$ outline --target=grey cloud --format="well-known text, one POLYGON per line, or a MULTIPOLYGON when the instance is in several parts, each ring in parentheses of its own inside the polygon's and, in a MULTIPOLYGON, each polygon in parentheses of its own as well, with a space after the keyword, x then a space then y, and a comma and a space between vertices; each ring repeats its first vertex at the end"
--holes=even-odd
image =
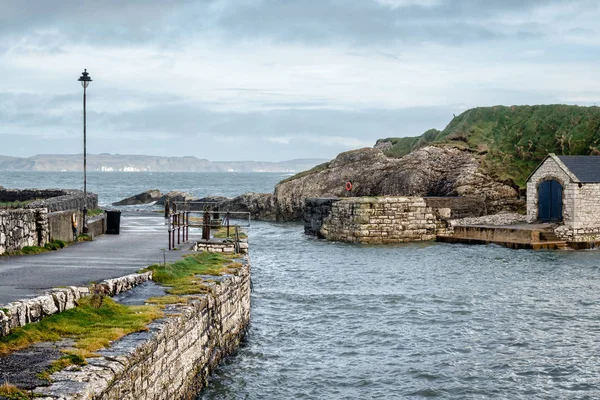
MULTIPOLYGON (((539 31, 530 32, 529 27, 489 23, 500 16, 530 11, 541 6, 564 3, 559 0, 515 1, 445 0, 436 5, 428 7, 413 5, 405 7, 391 8, 373 0, 350 1, 346 0, 220 0, 163 2, 158 0, 146 1, 126 1, 112 0, 100 2, 70 0, 55 2, 43 0, 30 1, 25 8, 22 3, 8 0, 0 0, 0 32, 11 36, 28 35, 36 29, 55 28, 68 37, 69 42, 130 43, 149 41, 166 46, 176 46, 183 38, 196 36, 201 38, 208 34, 217 34, 229 40, 255 38, 288 42, 328 43, 341 41, 359 45, 370 45, 380 43, 410 43, 433 42, 450 44, 497 39, 516 36, 522 38, 527 34, 540 35, 539 31)), ((48 37, 50 46, 53 38, 48 37)))
MULTIPOLYGON (((325 109, 286 109, 243 113, 210 111, 204 104, 186 103, 177 98, 170 102, 151 103, 141 109, 117 113, 99 112, 90 107, 88 111, 88 136, 91 152, 126 152, 171 155, 185 154, 214 159, 246 159, 250 153, 254 159, 275 160, 310 157, 332 157, 339 152, 352 148, 357 141, 372 144, 379 138, 393 136, 417 135, 432 127, 443 128, 455 111, 447 108, 375 109, 348 111, 325 109), (314 138, 336 137, 336 141, 325 146, 315 146, 314 138), (223 155, 214 150, 222 148, 230 149, 223 155), (344 138, 348 140, 349 145, 344 145, 344 138)), ((40 152, 66 153, 76 151, 80 148, 81 116, 79 102, 63 114, 44 113, 43 106, 36 106, 36 97, 0 95, 0 110, 4 109, 1 104, 12 101, 15 106, 9 111, 0 111, 0 142, 10 146, 11 152, 0 151, 5 154, 27 156, 40 152)), ((69 103, 72 99, 64 97, 56 100, 69 103)), ((42 105, 53 100, 49 98, 41 102, 42 105)))

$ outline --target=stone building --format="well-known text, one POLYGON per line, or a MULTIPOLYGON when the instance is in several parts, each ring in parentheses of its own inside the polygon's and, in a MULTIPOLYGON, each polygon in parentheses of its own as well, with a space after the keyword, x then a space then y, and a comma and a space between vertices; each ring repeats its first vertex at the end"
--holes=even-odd
POLYGON ((600 156, 557 156, 553 154, 549 154, 530 176, 527 181, 527 216, 529 222, 554 222, 560 225, 555 230, 556 235, 562 239, 571 242, 600 242, 600 156))

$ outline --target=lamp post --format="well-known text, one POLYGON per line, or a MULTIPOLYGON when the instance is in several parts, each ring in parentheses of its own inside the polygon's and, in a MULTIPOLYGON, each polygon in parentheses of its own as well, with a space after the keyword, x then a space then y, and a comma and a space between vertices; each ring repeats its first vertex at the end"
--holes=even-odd
POLYGON ((82 232, 87 234, 87 188, 86 165, 87 158, 86 151, 86 90, 92 80, 87 72, 87 69, 85 69, 78 81, 80 81, 84 91, 83 96, 83 171, 84 177, 83 200, 83 205, 82 232))

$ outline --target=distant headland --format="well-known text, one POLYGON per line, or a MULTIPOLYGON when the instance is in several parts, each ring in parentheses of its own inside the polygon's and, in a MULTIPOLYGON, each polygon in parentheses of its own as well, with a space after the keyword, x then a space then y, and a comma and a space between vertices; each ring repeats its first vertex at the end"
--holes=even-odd
MULTIPOLYGON (((190 156, 182 157, 163 157, 159 156, 104 154, 87 154, 87 171, 112 172, 280 172, 295 173, 309 169, 326 161, 322 159, 299 159, 277 162, 255 161, 211 161, 190 156)), ((62 171, 69 172, 82 170, 83 154, 64 155, 52 154, 41 154, 25 158, 5 156, 0 155, 0 171, 39 171, 58 172, 62 171)))

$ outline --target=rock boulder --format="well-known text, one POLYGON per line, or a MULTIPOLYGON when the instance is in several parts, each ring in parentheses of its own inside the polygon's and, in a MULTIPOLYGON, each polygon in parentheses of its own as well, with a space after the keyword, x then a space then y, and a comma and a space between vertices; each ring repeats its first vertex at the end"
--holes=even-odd
POLYGON ((274 198, 272 194, 256 193, 247 193, 240 196, 224 201, 220 203, 220 210, 226 211, 245 212, 250 212, 252 219, 256 219, 270 221, 276 221, 274 198))
POLYGON ((157 202, 156 205, 165 205, 166 202, 177 202, 196 201, 197 199, 189 193, 178 191, 172 191, 162 196, 157 202))
POLYGON ((159 200, 163 196, 161 192, 157 189, 152 189, 154 190, 149 190, 114 203, 111 205, 116 206, 126 206, 133 205, 148 204, 159 200))

